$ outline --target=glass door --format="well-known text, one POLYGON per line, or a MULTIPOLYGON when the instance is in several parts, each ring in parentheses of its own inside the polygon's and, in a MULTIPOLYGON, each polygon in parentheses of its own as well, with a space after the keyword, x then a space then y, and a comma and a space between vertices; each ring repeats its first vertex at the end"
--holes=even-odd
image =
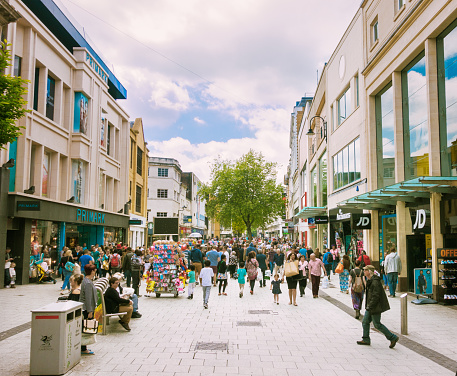
POLYGON ((381 216, 381 229, 379 243, 379 257, 380 261, 384 260, 384 256, 386 251, 392 247, 397 247, 397 237, 396 218, 396 214, 391 214, 389 215, 385 215, 381 216))

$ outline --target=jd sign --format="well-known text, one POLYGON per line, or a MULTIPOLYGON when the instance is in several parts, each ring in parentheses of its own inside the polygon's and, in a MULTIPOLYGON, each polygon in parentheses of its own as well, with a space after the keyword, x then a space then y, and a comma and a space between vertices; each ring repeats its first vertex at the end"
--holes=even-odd
POLYGON ((424 209, 420 209, 416 211, 416 218, 415 222, 413 226, 413 231, 422 229, 425 227, 426 221, 426 212, 424 209))

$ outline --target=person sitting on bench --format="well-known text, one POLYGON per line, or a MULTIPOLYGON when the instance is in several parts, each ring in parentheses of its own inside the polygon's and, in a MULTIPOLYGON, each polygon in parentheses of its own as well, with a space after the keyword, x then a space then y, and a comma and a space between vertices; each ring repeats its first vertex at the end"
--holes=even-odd
POLYGON ((105 293, 105 299, 106 313, 111 314, 119 313, 123 312, 127 312, 127 314, 123 315, 119 321, 120 324, 128 331, 130 331, 129 323, 133 312, 133 302, 130 300, 121 298, 117 289, 119 284, 119 280, 115 277, 111 277, 109 280, 110 287, 108 287, 105 293))

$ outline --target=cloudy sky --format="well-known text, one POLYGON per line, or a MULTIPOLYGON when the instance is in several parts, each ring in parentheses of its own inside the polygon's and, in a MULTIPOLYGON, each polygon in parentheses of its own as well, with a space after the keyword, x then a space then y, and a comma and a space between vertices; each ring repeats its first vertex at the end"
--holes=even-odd
POLYGON ((210 178, 210 163, 217 157, 234 160, 251 149, 262 152, 266 158, 279 164, 279 176, 283 176, 289 159, 289 137, 290 115, 296 102, 303 96, 315 92, 317 78, 360 5, 360 0, 185 0, 180 1, 160 0, 55 0, 84 33, 127 90, 128 99, 119 101, 133 119, 141 116, 151 156, 171 157, 179 161, 184 171, 194 171, 204 182, 210 178))

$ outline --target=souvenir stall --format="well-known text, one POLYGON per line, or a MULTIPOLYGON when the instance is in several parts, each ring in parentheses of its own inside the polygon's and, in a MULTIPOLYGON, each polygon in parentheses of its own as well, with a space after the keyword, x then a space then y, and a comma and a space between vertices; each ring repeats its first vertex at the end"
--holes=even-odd
POLYGON ((151 267, 147 279, 147 297, 154 293, 158 298, 163 294, 170 294, 176 297, 180 294, 184 293, 184 289, 186 284, 187 275, 185 266, 183 262, 179 257, 179 249, 176 243, 168 241, 156 241, 153 246, 153 255, 151 261, 151 267))

